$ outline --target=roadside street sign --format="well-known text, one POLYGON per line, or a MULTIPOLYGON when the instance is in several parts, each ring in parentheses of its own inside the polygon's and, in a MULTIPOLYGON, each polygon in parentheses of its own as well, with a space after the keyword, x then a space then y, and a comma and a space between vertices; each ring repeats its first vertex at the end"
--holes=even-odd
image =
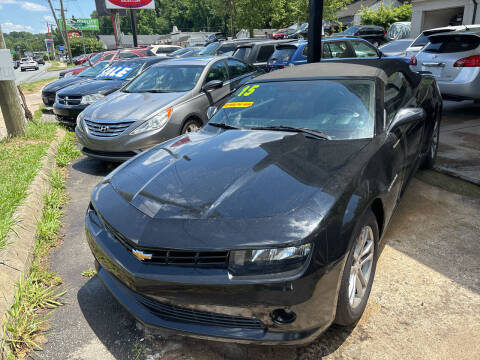
POLYGON ((13 80, 15 80, 15 75, 13 67, 13 63, 10 51, 9 49, 0 49, 0 81, 13 80))

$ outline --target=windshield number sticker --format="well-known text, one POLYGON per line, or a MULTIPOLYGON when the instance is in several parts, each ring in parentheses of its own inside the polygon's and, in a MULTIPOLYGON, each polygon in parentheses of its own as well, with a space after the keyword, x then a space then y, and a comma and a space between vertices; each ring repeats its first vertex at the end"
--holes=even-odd
POLYGON ((260 85, 251 85, 253 86, 248 86, 244 87, 242 91, 237 95, 238 97, 243 96, 248 96, 252 94, 259 86, 260 85))
POLYGON ((132 67, 113 66, 115 67, 109 67, 103 71, 102 72, 98 77, 103 77, 116 78, 121 79, 127 76, 133 69, 132 67))
POLYGON ((227 103, 222 107, 225 108, 244 108, 249 107, 253 105, 253 102, 230 102, 232 103, 227 103))

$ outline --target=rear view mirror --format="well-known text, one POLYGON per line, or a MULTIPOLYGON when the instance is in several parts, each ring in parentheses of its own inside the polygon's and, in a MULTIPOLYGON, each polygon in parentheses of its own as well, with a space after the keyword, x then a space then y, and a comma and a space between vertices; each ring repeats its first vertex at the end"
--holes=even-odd
POLYGON ((205 91, 221 88, 223 85, 223 81, 219 80, 212 80, 210 81, 204 85, 203 84, 202 90, 205 91))
POLYGON ((423 108, 403 108, 398 112, 392 121, 388 129, 388 132, 391 132, 396 129, 402 126, 407 124, 424 120, 426 115, 423 108))
POLYGON ((207 111, 207 117, 209 121, 218 110, 218 107, 214 106, 210 106, 207 111))

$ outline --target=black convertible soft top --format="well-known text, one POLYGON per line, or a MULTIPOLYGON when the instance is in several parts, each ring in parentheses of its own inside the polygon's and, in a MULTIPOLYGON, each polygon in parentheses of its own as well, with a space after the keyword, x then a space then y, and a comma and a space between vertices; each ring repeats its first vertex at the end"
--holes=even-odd
POLYGON ((386 82, 389 76, 398 71, 403 73, 413 86, 417 86, 421 79, 421 75, 411 71, 408 65, 403 60, 395 59, 391 59, 386 57, 378 59, 357 59, 325 61, 325 62, 307 64, 278 70, 255 78, 254 81, 283 80, 303 79, 323 77, 371 77, 378 78, 384 82, 386 82))

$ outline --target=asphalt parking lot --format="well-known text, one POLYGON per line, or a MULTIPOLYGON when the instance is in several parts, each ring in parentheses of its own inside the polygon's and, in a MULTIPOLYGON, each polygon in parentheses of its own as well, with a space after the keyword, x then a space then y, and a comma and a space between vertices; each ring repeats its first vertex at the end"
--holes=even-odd
MULTIPOLYGON (((480 332, 480 218, 480 191, 478 187, 433 171, 420 172, 410 184, 386 234, 388 244, 379 260, 374 285, 367 308, 359 324, 353 329, 331 328, 314 343, 305 347, 275 347, 251 346, 196 340, 166 334, 145 332, 137 327, 135 321, 107 292, 97 278, 89 279, 81 276, 82 271, 93 267, 93 259, 84 237, 84 213, 89 201, 90 191, 112 167, 95 160, 80 158, 69 170, 68 189, 71 199, 65 210, 63 234, 63 244, 51 254, 52 270, 60 274, 68 291, 65 297, 66 304, 53 313, 43 352, 32 354, 32 358, 53 359, 300 359, 474 359, 480 352, 477 336, 480 332)), ((455 122, 467 122, 472 112, 461 112, 457 108, 455 122)))

